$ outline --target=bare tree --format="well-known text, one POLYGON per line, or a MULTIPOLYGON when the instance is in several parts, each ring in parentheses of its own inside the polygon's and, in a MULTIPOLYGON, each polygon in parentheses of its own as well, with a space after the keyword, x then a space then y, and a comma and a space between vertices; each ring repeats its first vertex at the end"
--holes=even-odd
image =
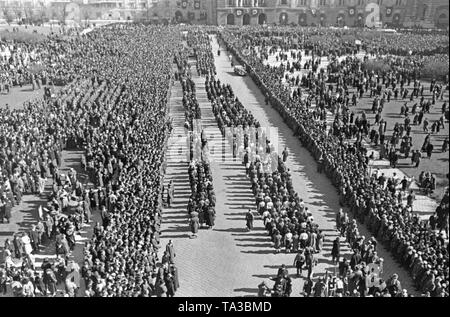
POLYGON ((24 10, 24 14, 26 21, 27 24, 31 24, 35 22, 33 14, 33 10, 32 7, 25 7, 24 10))
POLYGON ((65 6, 63 5, 57 5, 59 6, 55 6, 52 11, 52 18, 60 23, 64 25, 65 24, 66 16, 65 6))
POLYGON ((43 23, 48 22, 50 18, 49 12, 49 8, 47 8, 44 1, 39 1, 39 6, 38 13, 39 17, 42 22, 43 23))
POLYGON ((7 7, 3 7, 2 10, 3 16, 7 23, 9 24, 13 22, 15 17, 14 14, 14 13, 11 9, 7 7))
POLYGON ((16 7, 15 6, 14 11, 16 19, 18 19, 20 21, 22 19, 23 15, 23 11, 22 7, 18 7, 20 6, 16 7))

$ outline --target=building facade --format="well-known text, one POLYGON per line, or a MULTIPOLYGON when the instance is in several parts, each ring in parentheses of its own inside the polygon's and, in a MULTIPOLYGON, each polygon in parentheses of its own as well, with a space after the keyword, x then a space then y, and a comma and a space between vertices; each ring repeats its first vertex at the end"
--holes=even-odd
POLYGON ((66 20, 78 22, 87 21, 150 21, 166 23, 172 22, 196 24, 208 24, 212 25, 216 24, 217 19, 216 14, 216 0, 0 0, 0 18, 8 16, 8 21, 19 20, 23 20, 25 13, 31 10, 44 12, 48 16, 48 20, 56 20, 61 21, 66 20))
POLYGON ((365 26, 374 27, 382 25, 386 27, 407 27, 420 26, 428 28, 439 27, 443 28, 448 27, 449 7, 447 0, 217 0, 217 24, 222 25, 261 25, 265 24, 315 26, 365 26))
POLYGON ((167 23, 172 22, 196 24, 223 25, 261 25, 265 24, 315 26, 345 26, 352 27, 356 26, 411 27, 420 26, 426 28, 447 28, 449 24, 449 5, 448 0, 0 0, 0 18, 8 16, 9 20, 19 20, 31 14, 42 16, 42 20, 99 21, 130 21, 151 21, 167 23))
POLYGON ((179 23, 202 24, 207 24, 212 25, 216 24, 217 19, 216 14, 216 0, 161 0, 153 6, 150 18, 179 23))

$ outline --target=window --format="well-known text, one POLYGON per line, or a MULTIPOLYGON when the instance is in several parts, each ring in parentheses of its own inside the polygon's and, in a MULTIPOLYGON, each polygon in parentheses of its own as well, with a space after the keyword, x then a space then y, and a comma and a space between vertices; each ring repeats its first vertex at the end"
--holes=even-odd
POLYGON ((282 5, 287 5, 288 3, 287 2, 289 1, 285 0, 281 0, 280 3, 282 5))
POLYGON ((228 0, 228 6, 232 6, 231 7, 235 6, 235 0, 228 0))
POLYGON ((383 4, 383 0, 378 0, 378 5, 382 6, 381 5, 383 4))
POLYGON ((319 6, 326 6, 327 4, 326 5, 326 0, 319 0, 319 6))
POLYGON ((307 5, 306 2, 308 1, 304 0, 298 0, 298 6, 306 6, 307 5))
POLYGON ((343 0, 339 0, 339 6, 345 6, 345 1, 343 0))

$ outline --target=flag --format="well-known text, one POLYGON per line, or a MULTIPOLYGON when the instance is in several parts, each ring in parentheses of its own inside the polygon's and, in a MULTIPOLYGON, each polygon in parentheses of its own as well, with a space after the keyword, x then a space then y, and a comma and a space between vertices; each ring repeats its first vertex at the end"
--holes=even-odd
POLYGON ((200 8, 200 0, 195 0, 194 4, 194 8, 197 10, 201 9, 200 8))
POLYGON ((348 11, 350 16, 354 16, 356 11, 355 8, 356 7, 349 7, 348 11))
POLYGON ((392 15, 392 10, 393 12, 392 7, 387 7, 386 10, 386 16, 389 17, 392 15))

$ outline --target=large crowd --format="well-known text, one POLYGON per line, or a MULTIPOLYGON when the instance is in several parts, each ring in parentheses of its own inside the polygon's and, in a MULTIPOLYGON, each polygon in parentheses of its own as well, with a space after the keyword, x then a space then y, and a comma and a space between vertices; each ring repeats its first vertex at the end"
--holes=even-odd
MULTIPOLYGON (((69 84, 55 96, 25 104, 22 110, 0 109, 0 164, 1 168, 0 207, 1 222, 11 219, 12 207, 20 202, 23 194, 43 195, 47 180, 51 178, 53 186, 46 207, 39 208, 39 220, 30 231, 15 234, 13 239, 5 242, 5 260, 0 269, 0 291, 6 292, 8 282, 15 296, 56 295, 60 284, 64 284, 66 296, 138 297, 157 296, 174 296, 179 285, 173 242, 168 242, 163 257, 159 257, 162 214, 164 161, 167 140, 172 128, 167 109, 174 62, 179 66, 174 78, 182 83, 185 128, 189 136, 190 155, 188 171, 191 190, 188 208, 192 233, 196 235, 201 225, 214 226, 216 210, 211 168, 207 156, 207 138, 202 130, 196 131, 201 114, 188 62, 189 50, 181 44, 181 31, 175 27, 115 25, 68 39, 51 38, 38 44, 1 43, 0 77, 2 93, 15 85, 32 84, 37 87, 54 83, 69 84), (81 181, 75 170, 61 174, 62 151, 68 148, 83 149, 82 166, 93 185, 81 181), (101 222, 95 224, 93 237, 84 245, 84 261, 81 267, 70 258, 76 243, 76 233, 93 220, 92 212, 100 212, 101 222), (34 256, 48 242, 54 243, 56 259, 46 259, 40 268, 36 268, 34 256), (77 294, 82 280, 85 294, 77 294)), ((241 157, 251 183, 257 210, 277 252, 295 253, 294 265, 299 276, 306 269, 305 296, 407 296, 395 274, 384 282, 379 276, 383 261, 377 254, 377 244, 383 244, 411 274, 419 291, 428 296, 449 296, 448 247, 441 232, 448 232, 449 194, 447 189, 438 208, 428 222, 422 222, 413 209, 414 194, 408 190, 408 181, 369 170, 370 155, 362 141, 367 136, 374 145, 381 145, 380 155, 388 158, 394 167, 400 154, 412 157, 412 163, 419 167, 421 151, 430 156, 434 148, 428 137, 420 151, 411 149, 411 124, 424 124, 424 132, 438 133, 448 119, 447 105, 443 106, 443 118, 425 125, 424 114, 448 91, 448 76, 431 82, 432 99, 425 100, 423 93, 425 85, 420 82, 420 68, 430 59, 447 60, 448 41, 437 35, 410 38, 406 35, 382 35, 359 34, 362 48, 389 66, 389 70, 372 71, 367 69, 368 61, 352 57, 337 59, 359 49, 352 34, 338 34, 339 42, 335 42, 336 31, 312 29, 300 34, 255 28, 220 31, 219 37, 246 68, 265 95, 268 103, 275 107, 318 163, 317 169, 328 176, 339 192, 341 207, 348 207, 348 213, 340 209, 336 216, 336 227, 354 252, 349 260, 341 257, 339 237, 333 243, 332 260, 339 265, 339 274, 313 282, 316 254, 322 251, 325 236, 293 186, 291 174, 285 163, 288 154, 278 155, 258 122, 237 98, 230 86, 217 80, 209 37, 197 28, 187 34, 187 43, 195 55, 198 74, 206 77, 205 87, 219 128, 231 145, 234 157, 241 157), (373 112, 377 114, 391 98, 415 101, 410 118, 408 105, 401 110, 406 119, 397 125, 391 138, 386 138, 386 122, 379 116, 373 124, 364 115, 356 116, 349 108, 369 93, 373 100, 373 112), (268 56, 276 54, 279 61, 286 61, 289 53, 295 60, 276 66, 267 65, 268 56), (358 232, 357 221, 366 225, 373 236, 367 239, 358 232), (329 56, 332 63, 324 70, 319 70, 321 56, 329 56), (302 64, 302 53, 291 53, 292 48, 304 50, 312 60, 302 64), (325 121, 328 109, 335 117, 330 130, 325 121), (292 74, 301 69, 312 69, 302 77, 292 74), (281 53, 273 49, 274 45, 281 47, 281 53), (411 81, 415 89, 405 88, 411 81)), ((286 268, 281 267, 271 291, 266 284, 260 287, 262 295, 291 296, 292 282, 286 268)), ((424 173, 423 185, 433 190, 433 176, 424 173)), ((173 200, 173 186, 169 183, 167 204, 173 200)))
MULTIPOLYGON (((366 225, 377 239, 390 250, 393 254, 410 272, 420 291, 426 293, 432 288, 448 294, 448 251, 441 232, 448 229, 448 189, 443 198, 436 216, 439 230, 435 231, 419 219, 412 209, 413 195, 397 187, 399 180, 382 175, 370 174, 368 165, 370 157, 367 150, 362 144, 362 136, 369 134, 367 118, 353 118, 348 110, 350 98, 347 87, 355 86, 364 91, 364 82, 374 84, 372 93, 376 94, 375 100, 378 111, 382 97, 387 98, 382 90, 382 81, 387 86, 405 83, 408 79, 398 72, 392 72, 390 82, 383 76, 375 76, 358 68, 360 62, 355 58, 346 58, 337 71, 337 87, 340 97, 330 97, 327 80, 332 70, 320 71, 316 68, 300 80, 304 87, 299 87, 293 91, 284 86, 285 68, 264 64, 265 54, 258 54, 256 47, 263 48, 270 45, 271 36, 262 37, 253 41, 253 34, 245 34, 245 31, 235 32, 225 30, 219 35, 230 51, 237 55, 238 61, 244 64, 252 77, 267 97, 268 101, 277 109, 302 142, 311 152, 318 162, 319 168, 327 174, 340 193, 342 205, 348 207, 353 217, 366 225), (326 127, 324 111, 331 108, 336 117, 336 123, 329 132, 326 127), (344 131, 355 130, 353 142, 348 142, 344 131), (316 101, 317 109, 310 112, 312 100, 316 101), (402 203, 402 195, 408 196, 406 205, 402 203), (310 94, 307 98, 301 98, 305 90, 310 94), (433 280, 432 286, 426 281, 433 280), (318 124, 317 118, 323 119, 318 124)), ((314 56, 333 55, 333 51, 322 52, 323 48, 307 47, 308 53, 314 56)), ((437 97, 445 86, 432 83, 431 88, 437 97)), ((286 43, 279 56, 284 59, 290 47, 286 43)), ((423 99, 420 105, 424 112, 426 103, 423 99)), ((414 91, 417 95, 420 87, 418 83, 414 91)), ((408 133, 404 131, 399 134, 399 139, 408 133)))
MULTIPOLYGON (((167 138, 171 128, 167 115, 167 103, 170 91, 171 69, 175 51, 179 48, 179 33, 171 28, 128 26, 112 26, 90 33, 88 37, 76 38, 80 45, 75 53, 84 56, 84 61, 73 59, 70 69, 77 69, 83 79, 76 80, 57 95, 41 104, 30 105, 21 110, 10 112, 2 110, 2 139, 4 151, 2 157, 2 172, 5 182, 2 193, 9 205, 13 197, 16 201, 26 189, 40 194, 44 177, 53 177, 54 190, 49 200, 49 210, 44 213, 42 232, 36 235, 31 232, 31 239, 21 238, 25 257, 33 259, 28 244, 38 248, 40 241, 35 241, 35 236, 45 238, 49 235, 55 239, 57 264, 47 259, 42 266, 42 295, 55 295, 61 279, 66 281, 66 296, 77 296, 80 279, 84 280, 85 296, 173 296, 179 284, 172 243, 168 246, 162 258, 158 257, 161 214, 163 163, 167 138), (65 176, 57 171, 61 161, 61 150, 68 147, 85 149, 82 164, 94 185, 89 189, 77 179, 74 171, 65 176), (93 238, 84 246, 84 264, 80 269, 69 258, 75 244, 74 236, 83 224, 91 221, 91 207, 99 211, 102 222, 95 225, 93 238), (27 186, 21 181, 34 176, 40 187, 27 186), (66 212, 72 198, 79 202, 74 214, 66 212), (54 274, 59 270, 68 273, 60 276, 54 274), (33 123, 29 125, 18 124, 24 120, 33 123), (147 43, 151 43, 159 50, 153 50, 147 43)), ((11 281, 15 296, 34 296, 39 288, 32 261, 22 261, 22 267, 17 268, 10 252, 6 251, 6 260, 2 268, 2 278, 11 281)), ((11 241, 15 254, 22 254, 19 243, 11 241)))
POLYGON ((81 74, 77 73, 84 67, 82 63, 84 56, 80 48, 87 44, 83 42, 86 36, 79 36, 67 37, 57 34, 52 34, 35 41, 24 41, 14 38, 3 38, 0 42, 0 93, 9 93, 12 87, 17 86, 32 85, 32 89, 39 89, 44 85, 66 85, 81 74))

